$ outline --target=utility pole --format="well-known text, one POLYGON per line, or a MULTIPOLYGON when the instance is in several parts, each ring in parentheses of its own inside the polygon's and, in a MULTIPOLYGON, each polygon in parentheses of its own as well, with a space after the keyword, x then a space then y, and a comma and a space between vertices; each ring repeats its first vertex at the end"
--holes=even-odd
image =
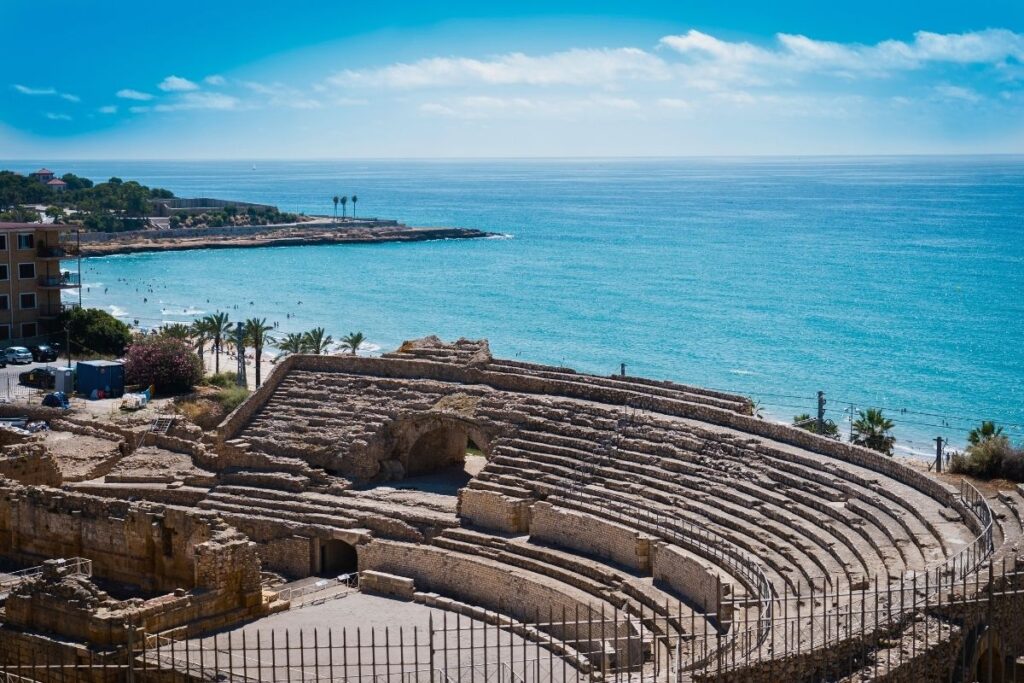
POLYGON ((819 435, 825 435, 825 406, 827 402, 823 391, 817 391, 817 415, 816 428, 819 435))
POLYGON ((944 441, 943 437, 939 436, 935 438, 936 446, 936 452, 935 469, 937 473, 941 473, 942 469, 942 460, 944 441))
POLYGON ((239 323, 235 325, 235 333, 237 365, 237 370, 236 385, 242 387, 247 387, 247 377, 245 364, 244 343, 245 330, 243 325, 239 323))
POLYGON ((71 353, 72 355, 70 340, 70 330, 68 326, 65 329, 66 336, 67 356, 67 367, 71 369, 71 353))

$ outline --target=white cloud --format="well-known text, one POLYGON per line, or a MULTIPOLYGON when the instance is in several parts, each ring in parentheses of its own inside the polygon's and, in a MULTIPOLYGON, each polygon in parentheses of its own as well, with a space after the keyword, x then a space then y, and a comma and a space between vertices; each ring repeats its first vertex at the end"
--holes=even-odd
POLYGON ((68 93, 63 93, 52 87, 35 88, 19 84, 13 84, 12 87, 19 93, 30 96, 56 96, 68 101, 76 103, 80 102, 80 98, 76 95, 68 93))
POLYGON ((98 111, 104 114, 113 114, 117 113, 118 109, 117 105, 107 105, 99 108, 98 111))
POLYGON ((226 84, 226 80, 223 76, 217 75, 211 75, 204 78, 204 82, 209 85, 217 86, 221 86, 226 84))
POLYGON ((499 97, 487 95, 458 96, 442 102, 427 102, 418 106, 419 112, 432 115, 464 119, 539 117, 550 118, 577 119, 581 117, 604 116, 607 112, 638 111, 642 109, 640 103, 630 98, 609 96, 599 94, 583 97, 552 97, 544 98, 510 97, 499 97))
POLYGON ((661 107, 672 109, 687 110, 692 108, 692 103, 685 99, 669 97, 658 98, 656 102, 661 107))
POLYGON ((761 47, 748 42, 726 41, 695 30, 683 34, 662 37, 660 43, 698 64, 714 64, 731 68, 734 76, 744 75, 744 70, 807 72, 812 71, 825 71, 843 74, 885 75, 895 71, 919 69, 931 63, 976 64, 998 66, 1008 61, 1024 61, 1024 36, 1004 29, 989 29, 982 31, 953 34, 940 34, 923 31, 915 32, 913 41, 886 40, 872 45, 815 40, 806 36, 780 33, 776 35, 777 46, 761 47))
POLYGON ((12 87, 17 91, 22 94, 35 96, 48 95, 57 95, 57 90, 51 87, 45 88, 34 88, 15 83, 12 87))
POLYGON ((122 89, 115 94, 119 98, 140 101, 147 101, 152 100, 154 96, 152 94, 132 89, 122 89))
POLYGON ((328 83, 337 86, 359 85, 398 88, 419 88, 478 84, 495 85, 602 85, 625 79, 652 81, 670 79, 670 70, 661 58, 636 48, 616 48, 612 49, 575 49, 539 56, 531 56, 521 53, 504 54, 487 60, 455 57, 439 57, 423 59, 410 63, 398 63, 373 69, 343 71, 327 79, 328 83))
POLYGON ((73 118, 69 115, 61 113, 46 112, 45 117, 50 120, 59 121, 69 121, 73 118))
POLYGON ((252 81, 247 81, 242 84, 252 92, 265 97, 268 105, 299 109, 316 109, 322 107, 322 103, 318 100, 307 95, 299 90, 277 82, 268 84, 252 81))
POLYGON ((153 111, 164 112, 187 110, 232 110, 238 108, 240 103, 237 97, 218 93, 189 92, 183 95, 176 102, 158 104, 153 107, 153 111))
POLYGON ((198 90, 199 86, 195 83, 185 78, 172 75, 165 78, 162 82, 158 84, 158 88, 166 92, 181 92, 198 90))
POLYGON ((950 85, 939 85, 934 88, 935 92, 943 99, 952 100, 958 100, 973 103, 979 102, 982 98, 980 94, 971 88, 960 86, 950 85))
POLYGON ((151 107, 144 105, 138 105, 129 107, 129 112, 138 114, 141 113, 145 113, 151 111, 151 107))

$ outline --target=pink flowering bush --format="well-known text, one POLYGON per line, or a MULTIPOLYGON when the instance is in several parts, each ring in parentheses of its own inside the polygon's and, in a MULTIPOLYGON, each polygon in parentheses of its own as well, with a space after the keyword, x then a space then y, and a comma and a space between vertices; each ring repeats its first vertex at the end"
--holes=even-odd
POLYGON ((184 391, 201 381, 204 373, 201 359, 183 340, 159 336, 149 336, 138 340, 131 344, 126 351, 125 362, 126 381, 130 384, 155 385, 157 391, 163 393, 184 391))

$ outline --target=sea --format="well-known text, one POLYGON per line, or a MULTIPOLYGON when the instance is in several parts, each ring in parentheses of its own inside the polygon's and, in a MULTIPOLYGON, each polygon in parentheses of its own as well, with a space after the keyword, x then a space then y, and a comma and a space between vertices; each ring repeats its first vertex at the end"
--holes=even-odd
POLYGON ((29 172, 40 165, 101 180, 115 175, 186 195, 275 204, 284 211, 331 214, 333 195, 357 195, 356 215, 397 219, 410 225, 474 227, 497 234, 494 238, 401 244, 307 246, 122 255, 84 260, 82 301, 147 328, 226 310, 234 320, 265 316, 282 334, 322 326, 336 338, 362 330, 371 354, 393 349, 406 339, 435 334, 445 339, 487 338, 498 356, 566 366, 599 374, 628 373, 739 392, 753 397, 765 419, 785 421, 816 410, 816 393, 824 391, 828 417, 847 435, 851 413, 878 406, 896 423, 897 453, 928 457, 940 435, 957 449, 980 419, 996 420, 1014 440, 1024 441, 1024 157, 729 158, 611 160, 65 161, 51 159, 0 163, 0 167, 29 172))

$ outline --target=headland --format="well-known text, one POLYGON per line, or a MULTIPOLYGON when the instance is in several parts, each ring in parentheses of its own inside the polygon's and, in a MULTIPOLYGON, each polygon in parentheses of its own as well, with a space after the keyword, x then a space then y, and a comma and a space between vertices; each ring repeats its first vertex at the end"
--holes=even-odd
POLYGON ((328 218, 315 218, 311 220, 289 224, 134 230, 122 232, 86 232, 81 234, 81 253, 83 257, 145 252, 227 248, 251 248, 255 247, 398 242, 414 242, 445 239, 469 239, 490 237, 494 234, 474 229, 447 227, 411 227, 394 220, 366 219, 333 220, 328 218))

